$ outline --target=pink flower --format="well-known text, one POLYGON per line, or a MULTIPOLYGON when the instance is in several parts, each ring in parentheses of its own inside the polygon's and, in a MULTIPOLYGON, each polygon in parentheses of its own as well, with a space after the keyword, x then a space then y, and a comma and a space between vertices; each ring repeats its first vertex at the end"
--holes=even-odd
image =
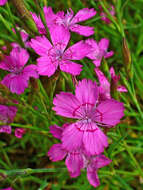
MULTIPOLYGON (((111 22, 109 18, 107 16, 105 12, 103 12, 103 10, 101 6, 99 8, 101 12, 100 14, 101 18, 101 20, 103 20, 106 24, 110 24, 111 22)), ((115 10, 114 6, 112 6, 108 9, 110 13, 113 17, 115 14, 115 10)))
MULTIPOLYGON (((60 11, 56 14, 54 14, 51 7, 44 7, 44 14, 47 26, 51 32, 56 25, 60 25, 64 26, 65 30, 69 30, 73 32, 79 33, 80 35, 89 36, 93 34, 94 34, 94 27, 84 26, 78 24, 78 23, 89 19, 96 15, 96 11, 92 8, 93 9, 84 8, 78 11, 78 12, 75 16, 71 8, 69 12, 68 10, 66 15, 63 11, 60 11)), ((34 20, 36 24, 40 34, 46 34, 46 30, 41 20, 40 16, 38 16, 34 13, 31 13, 34 20)))
POLYGON ((41 19, 40 16, 37 16, 36 13, 34 13, 30 12, 35 23, 37 27, 40 34, 42 34, 46 35, 47 32, 46 31, 44 24, 43 24, 41 19))
POLYGON ((54 98, 53 102, 54 106, 53 110, 59 115, 70 118, 78 119, 78 121, 67 126, 62 134, 62 138, 63 148, 69 151, 73 151, 76 150, 82 146, 85 148, 86 152, 90 155, 100 154, 104 151, 104 147, 108 146, 107 138, 104 133, 100 130, 99 126, 108 127, 112 127, 119 123, 121 118, 123 117, 124 113, 123 114, 124 108, 123 104, 113 99, 106 100, 99 103, 98 102, 99 95, 98 88, 95 82, 88 80, 84 79, 76 86, 75 95, 71 93, 66 92, 62 92, 54 98))
POLYGON ((90 50, 90 46, 83 41, 80 41, 67 49, 66 48, 70 38, 70 36, 69 32, 64 29, 63 26, 57 26, 59 27, 55 27, 51 33, 51 35, 52 45, 50 42, 45 36, 40 37, 36 37, 36 38, 31 40, 31 46, 41 57, 37 59, 38 65, 37 64, 38 69, 38 73, 41 75, 46 75, 49 77, 54 74, 56 70, 59 66, 62 71, 69 73, 73 75, 79 75, 82 69, 81 70, 82 65, 76 63, 71 60, 80 60, 84 58, 89 52, 90 50))
POLYGON ((94 34, 94 27, 84 26, 78 24, 78 23, 89 19, 96 15, 96 11, 92 8, 90 9, 86 8, 82 8, 84 9, 79 10, 75 16, 74 17, 74 13, 71 8, 68 12, 67 10, 67 14, 64 14, 64 12, 60 12, 59 17, 56 18, 56 23, 59 24, 63 25, 66 28, 73 32, 79 33, 81 35, 85 36, 89 36, 94 34))
POLYGON ((5 58, 4 60, 0 62, 0 68, 4 70, 6 70, 10 72, 10 74, 6 75, 2 81, 0 82, 3 84, 8 87, 11 91, 13 93, 20 94, 24 92, 25 88, 29 87, 28 86, 28 81, 30 77, 38 78, 37 70, 37 66, 32 64, 27 66, 25 66, 29 58, 29 55, 25 49, 19 48, 13 48, 9 56, 5 56, 5 58))
MULTIPOLYGON (((96 73, 100 84, 99 89, 99 95, 101 100, 111 99, 110 90, 111 85, 110 84, 106 77, 105 76, 99 68, 95 68, 95 71, 96 73)), ((111 78, 113 83, 118 83, 118 82, 120 78, 119 76, 115 75, 115 72, 113 67, 110 68, 110 72, 111 78)), ((117 91, 122 92, 127 92, 127 90, 124 86, 120 85, 117 85, 117 91)))
POLYGON ((98 67, 99 67, 101 63, 103 56, 105 59, 110 57, 113 56, 114 52, 112 51, 107 52, 107 50, 109 46, 109 40, 105 38, 102 38, 98 43, 93 39, 87 39, 86 42, 88 44, 92 47, 91 52, 86 56, 90 59, 94 61, 93 62, 97 68, 98 67))
POLYGON ((2 6, 6 4, 7 0, 0 0, 0 6, 2 6))
POLYGON ((22 138, 23 134, 26 132, 25 129, 21 128, 16 128, 15 131, 15 136, 18 138, 22 138))
POLYGON ((13 106, 10 106, 0 105, 0 120, 3 125, 0 126, 0 133, 4 133, 11 134, 11 126, 9 125, 13 120, 16 114, 17 110, 17 108, 13 106))
MULTIPOLYGON (((109 164, 111 161, 103 155, 93 156, 91 156, 87 155, 85 150, 81 148, 76 150, 77 151, 68 151, 63 148, 61 143, 57 144, 54 144, 50 149, 47 154, 52 161, 54 162, 62 160, 66 157, 65 163, 69 172, 70 176, 75 178, 76 177, 80 175, 81 169, 87 168, 87 177, 90 184, 95 187, 99 186, 100 183, 98 177, 97 173, 98 169, 103 167, 109 164)), ((56 126, 51 126, 50 128, 53 135, 54 136, 55 136, 61 137, 57 139, 61 139, 63 131, 67 128, 63 128, 56 126)))
POLYGON ((13 190, 13 188, 9 187, 8 188, 2 189, 0 190, 13 190))

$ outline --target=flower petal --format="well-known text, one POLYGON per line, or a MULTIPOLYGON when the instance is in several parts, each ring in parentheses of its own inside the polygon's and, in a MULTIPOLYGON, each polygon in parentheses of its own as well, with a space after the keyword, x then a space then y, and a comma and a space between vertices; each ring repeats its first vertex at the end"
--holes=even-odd
POLYGON ((23 78, 23 76, 21 75, 17 75, 10 74, 6 75, 2 81, 0 82, 5 85, 9 88, 12 93, 20 94, 24 92, 25 88, 29 87, 28 86, 28 82, 27 79, 23 78))
POLYGON ((108 58, 114 55, 114 51, 111 51, 107 52, 104 56, 104 58, 108 58))
POLYGON ((50 31, 51 37, 52 42, 55 47, 58 46, 60 46, 61 50, 65 51, 64 50, 66 47, 70 39, 70 33, 68 29, 61 25, 56 25, 58 26, 52 27, 54 28, 50 31))
POLYGON ((91 80, 84 79, 81 81, 79 81, 78 85, 76 87, 75 94, 76 98, 80 101, 81 104, 90 103, 88 104, 93 104, 93 106, 95 105, 98 97, 98 88, 96 84, 96 82, 92 82, 91 80))
POLYGON ((69 73, 75 76, 75 75, 79 75, 82 70, 82 68, 81 70, 82 65, 74 63, 75 62, 68 61, 64 61, 60 63, 60 69, 65 72, 69 73))
POLYGON ((83 41, 80 41, 70 47, 66 50, 64 56, 67 58, 65 59, 74 60, 80 60, 84 58, 90 51, 91 50, 91 46, 90 46, 82 40, 83 41))
POLYGON ((30 77, 37 78, 38 78, 37 65, 32 64, 27 66, 23 69, 23 74, 25 79, 29 80, 30 77))
POLYGON ((50 132, 55 138, 60 139, 61 139, 63 130, 63 128, 56 125, 52 125, 51 127, 50 125, 50 132))
POLYGON ((120 85, 117 87, 117 91, 122 92, 128 92, 128 91, 125 86, 120 85))
POLYGON ((94 163, 96 168, 98 169, 108 165, 113 161, 111 160, 102 154, 100 155, 99 155, 95 158, 94 163))
POLYGON ((94 70, 96 73, 97 74, 100 85, 99 88, 99 93, 102 98, 109 99, 111 98, 110 93, 110 84, 107 79, 104 75, 99 68, 95 68, 94 70))
POLYGON ((64 149, 63 149, 61 144, 54 144, 50 149, 47 154, 48 157, 49 155, 49 159, 54 162, 58 161, 63 160, 67 153, 64 149))
POLYGON ((95 118, 95 120, 103 124, 104 127, 104 123, 106 125, 110 125, 107 127, 112 127, 119 123, 121 118, 124 116, 124 107, 123 103, 117 101, 113 99, 109 99, 111 100, 106 100, 101 102, 98 106, 96 110, 97 112, 95 118))
POLYGON ((80 10, 79 10, 72 20, 72 24, 87 20, 96 15, 96 12, 94 8, 88 9, 89 8, 84 8, 80 10))
POLYGON ((54 21, 57 17, 55 13, 54 15, 52 8, 50 7, 46 7, 46 5, 43 9, 44 14, 46 22, 48 28, 51 29, 53 28, 54 21))
POLYGON ((54 97, 53 103, 55 107, 53 107, 53 110, 56 111, 56 114, 66 117, 72 118, 76 118, 76 115, 75 117, 74 112, 79 105, 79 102, 75 96, 71 93, 65 92, 61 92, 60 94, 56 95, 55 99, 54 97))
POLYGON ((38 62, 37 67, 37 68, 39 75, 49 76, 48 77, 52 76, 55 72, 58 66, 58 63, 56 62, 52 63, 54 62, 51 62, 50 57, 46 56, 45 57, 41 57, 37 59, 37 64, 38 62))
POLYGON ((16 61, 18 65, 23 66, 27 63, 29 58, 29 54, 28 53, 25 49, 21 48, 17 47, 19 48, 13 48, 10 54, 11 58, 12 57, 14 63, 16 61))
POLYGON ((20 128, 16 128, 15 131, 15 136, 20 139, 21 138, 22 138, 24 133, 26 132, 25 129, 20 128))
POLYGON ((52 46, 48 39, 44 36, 38 36, 34 39, 31 39, 30 45, 35 51, 38 55, 44 56, 48 55, 48 51, 51 47, 52 49, 52 46))
POLYGON ((4 4, 8 1, 6 0, 0 0, 0 6, 6 5, 4 4))
POLYGON ((107 51, 107 50, 109 46, 109 40, 107 38, 103 38, 99 41, 99 45, 98 43, 100 49, 105 50, 103 51, 107 51))
POLYGON ((97 174, 97 170, 92 170, 94 169, 90 168, 90 165, 87 169, 87 178, 89 182, 92 186, 96 188, 96 187, 100 185, 100 182, 97 174))
POLYGON ((46 34, 46 30, 41 20, 40 16, 38 16, 34 13, 30 12, 34 21, 35 22, 37 27, 40 34, 46 34))
POLYGON ((79 34, 87 37, 94 34, 94 27, 87 26, 77 25, 79 24, 76 24, 72 25, 68 28, 73 32, 75 32, 79 34))
POLYGON ((87 131, 84 132, 83 139, 83 143, 87 153, 90 155, 97 155, 103 152, 104 152, 104 148, 108 147, 108 140, 106 135, 97 127, 95 123, 89 123, 86 125, 92 125, 87 127, 87 131), (91 127, 91 131, 90 129, 91 127))
POLYGON ((75 152, 69 153, 67 157, 65 162, 69 172, 70 172, 71 177, 76 177, 80 175, 80 171, 83 167, 83 159, 81 154, 79 153, 81 152, 76 151, 75 152))
POLYGON ((63 148, 69 151, 73 151, 76 150, 81 147, 82 144, 83 132, 78 129, 77 127, 78 123, 74 123, 70 125, 65 128, 62 135, 62 144, 63 142, 62 146, 63 148))
POLYGON ((0 126, 0 133, 4 133, 11 134, 12 131, 11 126, 7 125, 2 125, 4 126, 0 126))

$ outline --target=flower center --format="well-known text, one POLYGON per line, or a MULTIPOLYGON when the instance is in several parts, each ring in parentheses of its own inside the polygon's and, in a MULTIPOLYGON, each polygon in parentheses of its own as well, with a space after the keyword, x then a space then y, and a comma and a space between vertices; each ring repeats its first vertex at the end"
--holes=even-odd
POLYGON ((75 109, 73 113, 73 116, 76 116, 80 118, 80 120, 81 120, 85 123, 91 122, 92 120, 92 111, 94 107, 94 104, 89 103, 86 103, 82 104, 75 109))

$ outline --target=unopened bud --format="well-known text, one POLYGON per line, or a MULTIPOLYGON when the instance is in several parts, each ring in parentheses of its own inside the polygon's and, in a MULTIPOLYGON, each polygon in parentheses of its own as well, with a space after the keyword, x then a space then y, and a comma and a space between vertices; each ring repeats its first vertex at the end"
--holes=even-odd
POLYGON ((38 30, 34 21, 30 13, 26 7, 23 0, 11 0, 13 4, 16 8, 20 16, 23 20, 29 29, 35 33, 38 34, 38 30))
POLYGON ((129 48, 127 42, 125 38, 123 38, 122 48, 123 56, 124 63, 126 71, 127 74, 129 78, 132 78, 132 73, 131 68, 132 70, 131 65, 131 57, 129 48))

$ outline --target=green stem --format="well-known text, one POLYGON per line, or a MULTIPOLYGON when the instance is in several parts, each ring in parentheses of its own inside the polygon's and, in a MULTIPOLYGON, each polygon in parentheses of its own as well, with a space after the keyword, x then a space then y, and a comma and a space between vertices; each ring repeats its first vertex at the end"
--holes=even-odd
POLYGON ((119 32, 121 34, 122 34, 123 37, 123 34, 120 27, 117 23, 113 17, 110 13, 108 9, 105 7, 104 3, 100 0, 99 3, 100 4, 107 15, 108 17, 112 22, 115 26, 119 32))
POLYGON ((134 163, 138 170, 139 174, 143 177, 143 172, 139 164, 134 156, 131 151, 131 150, 125 141, 123 141, 123 143, 127 151, 134 163))

